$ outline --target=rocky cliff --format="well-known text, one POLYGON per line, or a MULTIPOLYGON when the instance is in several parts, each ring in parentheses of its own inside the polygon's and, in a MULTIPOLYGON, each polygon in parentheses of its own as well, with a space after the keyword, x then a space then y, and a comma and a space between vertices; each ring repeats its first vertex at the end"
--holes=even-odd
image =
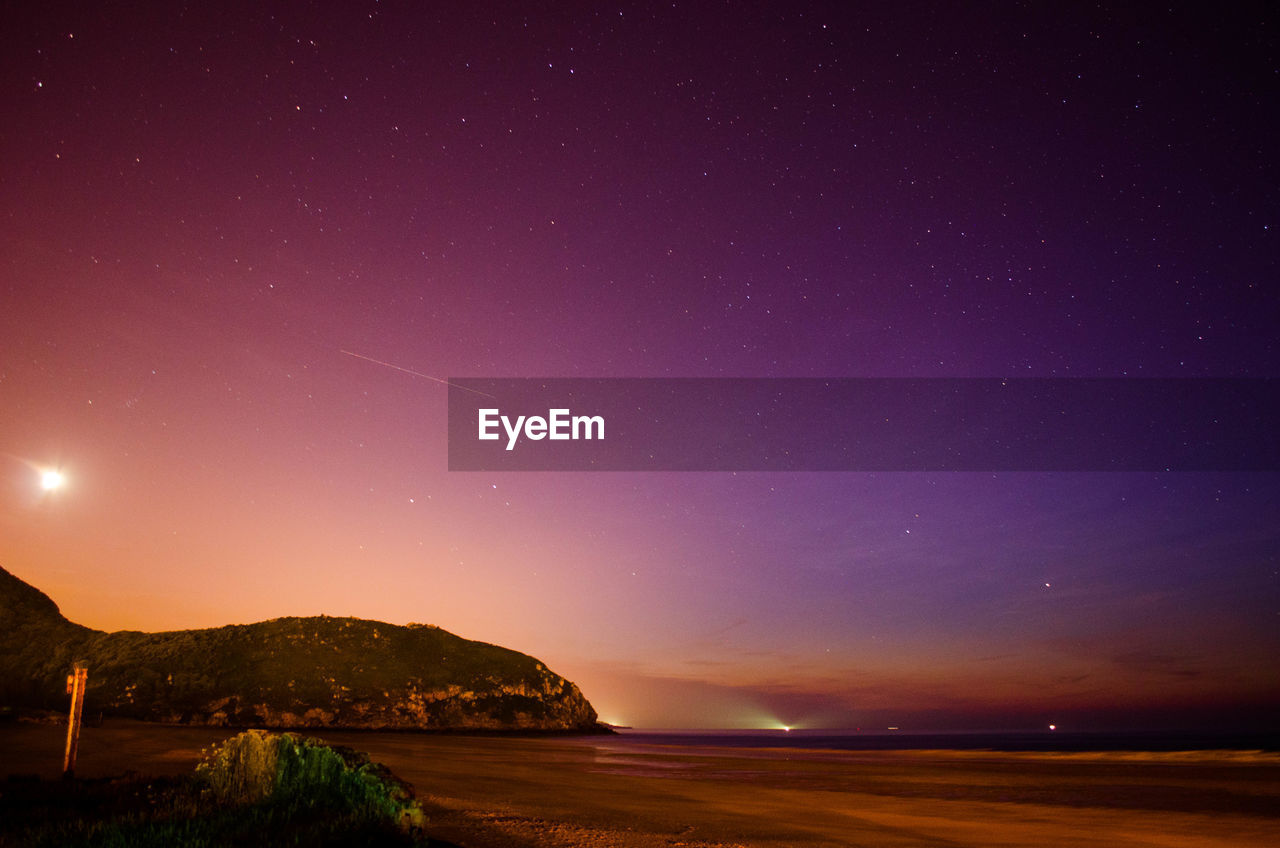
POLYGON ((174 723, 246 726, 414 729, 589 730, 597 728, 596 712, 575 686, 532 657, 501 647, 469 640, 428 625, 400 626, 355 618, 295 617, 208 629, 153 633, 97 631, 68 621, 47 596, 0 567, 0 706, 64 708, 66 675, 77 660, 90 667, 84 711, 174 723))

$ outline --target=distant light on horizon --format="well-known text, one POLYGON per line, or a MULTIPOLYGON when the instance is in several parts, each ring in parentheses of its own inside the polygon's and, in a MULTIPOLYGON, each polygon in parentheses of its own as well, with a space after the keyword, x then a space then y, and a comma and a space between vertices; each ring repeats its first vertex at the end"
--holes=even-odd
POLYGON ((57 470, 50 469, 42 472, 41 477, 41 487, 46 491, 51 491, 59 488, 64 484, 65 480, 64 476, 57 470))

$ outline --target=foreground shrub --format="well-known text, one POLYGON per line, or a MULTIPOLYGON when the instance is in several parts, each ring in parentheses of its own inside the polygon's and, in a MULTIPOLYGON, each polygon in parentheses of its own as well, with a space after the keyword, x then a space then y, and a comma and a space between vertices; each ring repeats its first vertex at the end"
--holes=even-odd
POLYGON ((424 816, 408 785, 362 754, 292 735, 249 731, 216 746, 187 778, 48 781, 15 777, 0 783, 0 848, 71 846, 94 848, 247 848, 287 846, 422 846, 429 843, 421 831, 424 816))
POLYGON ((196 768, 197 777, 206 783, 216 798, 226 803, 297 803, 395 822, 407 828, 420 827, 423 820, 421 808, 414 800, 411 788, 383 766, 348 748, 328 746, 318 739, 301 737, 291 733, 274 734, 259 730, 249 730, 227 740, 213 749, 196 768))

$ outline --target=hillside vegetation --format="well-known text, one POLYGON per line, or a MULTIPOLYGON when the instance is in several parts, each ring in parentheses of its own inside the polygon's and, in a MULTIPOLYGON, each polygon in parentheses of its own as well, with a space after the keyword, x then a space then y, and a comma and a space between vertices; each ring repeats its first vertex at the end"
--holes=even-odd
POLYGON ((596 712, 575 686, 531 656, 494 645, 464 639, 433 626, 401 626, 354 618, 288 617, 247 625, 157 633, 97 631, 68 621, 48 596, 0 568, 0 704, 13 707, 65 708, 66 676, 76 661, 89 666, 85 716, 101 713, 165 722, 229 726, 390 728, 585 730, 596 728, 596 712))

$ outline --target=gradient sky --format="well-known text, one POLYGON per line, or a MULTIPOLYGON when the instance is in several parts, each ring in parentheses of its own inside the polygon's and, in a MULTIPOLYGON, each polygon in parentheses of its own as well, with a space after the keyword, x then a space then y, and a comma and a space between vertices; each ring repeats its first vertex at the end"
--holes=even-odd
POLYGON ((10 3, 0 14, 0 565, 50 594, 70 619, 101 629, 178 629, 319 613, 425 623, 534 654, 579 684, 605 720, 639 726, 1131 727, 1275 722, 1280 706, 1280 482, 1275 474, 937 473, 448 473, 444 385, 341 353, 346 350, 436 377, 1278 376, 1277 21, 1261 4, 1217 4, 1209 11, 1011 4, 227 2, 211 4, 10 3), (36 468, 60 466, 69 485, 43 495, 36 468))

